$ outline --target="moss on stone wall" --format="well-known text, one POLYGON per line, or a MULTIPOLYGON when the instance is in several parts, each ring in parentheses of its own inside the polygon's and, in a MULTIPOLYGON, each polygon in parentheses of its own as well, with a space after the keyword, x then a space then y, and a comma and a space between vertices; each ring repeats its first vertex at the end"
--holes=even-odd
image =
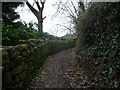
POLYGON ((7 47, 3 47, 2 51, 3 63, 3 80, 3 89, 10 88, 27 88, 29 84, 36 75, 37 71, 41 68, 45 61, 48 56, 57 52, 61 50, 74 47, 75 43, 75 41, 63 41, 57 40, 53 41, 35 40, 28 40, 26 41, 22 40, 21 42, 20 40, 20 45, 7 47))

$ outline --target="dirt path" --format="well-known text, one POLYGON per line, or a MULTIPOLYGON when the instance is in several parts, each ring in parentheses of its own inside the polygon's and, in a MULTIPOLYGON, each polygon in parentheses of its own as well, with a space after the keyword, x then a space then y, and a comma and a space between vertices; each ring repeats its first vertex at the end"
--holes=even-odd
POLYGON ((65 50, 53 55, 49 57, 48 56, 48 60, 45 67, 44 66, 44 70, 43 70, 41 75, 37 78, 35 87, 32 88, 86 88, 90 87, 90 83, 87 79, 87 76, 85 76, 83 70, 79 68, 78 67, 75 63, 75 55, 76 57, 75 50, 73 49, 67 49, 69 50, 65 50))

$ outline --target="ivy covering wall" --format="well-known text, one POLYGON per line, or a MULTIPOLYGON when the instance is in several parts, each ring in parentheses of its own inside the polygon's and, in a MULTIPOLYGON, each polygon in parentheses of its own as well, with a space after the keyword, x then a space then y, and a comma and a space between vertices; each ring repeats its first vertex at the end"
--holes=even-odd
POLYGON ((109 88, 118 87, 120 86, 120 77, 119 79, 120 73, 120 2, 112 3, 105 2, 103 3, 92 3, 88 9, 83 13, 83 16, 78 18, 78 22, 76 26, 77 28, 78 35, 77 48, 78 60, 79 64, 83 67, 88 75, 92 77, 96 77, 97 75, 98 83, 99 81, 98 87, 105 87, 109 88))

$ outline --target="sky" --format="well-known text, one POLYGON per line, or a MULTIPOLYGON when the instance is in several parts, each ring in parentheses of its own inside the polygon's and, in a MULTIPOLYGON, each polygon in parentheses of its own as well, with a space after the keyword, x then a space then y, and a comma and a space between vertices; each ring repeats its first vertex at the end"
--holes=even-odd
MULTIPOLYGON (((64 15, 62 14, 57 15, 59 16, 54 17, 55 14, 57 10, 57 6, 55 5, 56 6, 52 6, 59 0, 46 0, 45 5, 43 12, 43 17, 46 16, 46 17, 43 22, 43 31, 46 32, 47 32, 53 35, 58 36, 63 36, 67 34, 68 32, 68 31, 64 29, 66 28, 60 27, 58 26, 60 25, 64 25, 68 27, 70 26, 70 22, 69 24, 70 19, 68 18, 64 18, 64 15)), ((19 13, 20 17, 21 20, 27 22, 27 23, 32 21, 33 22, 37 22, 37 19, 34 15, 29 9, 25 3, 25 6, 23 7, 18 7, 15 11, 19 13)), ((33 5, 33 1, 31 0, 27 0, 29 1, 31 5, 33 5)), ((77 4, 76 0, 71 0, 73 1, 76 6, 77 4)), ((36 9, 38 8, 34 5, 34 6, 36 9)), ((63 0, 64 2, 68 0, 63 0)))

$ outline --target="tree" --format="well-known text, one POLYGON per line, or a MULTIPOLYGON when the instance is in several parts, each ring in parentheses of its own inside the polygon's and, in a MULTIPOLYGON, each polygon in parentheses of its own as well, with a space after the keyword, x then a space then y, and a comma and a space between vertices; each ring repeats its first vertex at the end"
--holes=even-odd
POLYGON ((59 0, 53 5, 56 6, 57 10, 54 16, 56 17, 57 16, 62 15, 63 20, 64 19, 68 19, 66 21, 67 24, 62 23, 64 24, 59 24, 55 25, 58 27, 56 28, 61 28, 61 30, 65 29, 63 30, 66 31, 70 33, 75 33, 76 32, 75 27, 76 22, 77 24, 77 19, 79 16, 79 14, 84 12, 85 10, 84 2, 81 2, 81 0, 59 0), (79 10, 80 9, 82 10, 79 10))
POLYGON ((40 0, 40 3, 38 0, 34 0, 37 6, 38 10, 37 10, 28 2, 26 2, 27 5, 32 12, 36 17, 38 21, 38 30, 42 32, 43 32, 43 21, 46 17, 43 18, 43 13, 44 5, 46 0, 42 0, 44 1, 40 0), (40 6, 40 4, 41 4, 41 5, 40 6))
POLYGON ((20 18, 19 13, 18 15, 16 11, 15 13, 15 9, 20 5, 24 5, 23 4, 22 2, 2 2, 2 23, 5 23, 3 24, 8 25, 13 28, 14 26, 14 28, 18 26, 18 24, 21 24, 21 22, 15 22, 13 21, 20 18))

